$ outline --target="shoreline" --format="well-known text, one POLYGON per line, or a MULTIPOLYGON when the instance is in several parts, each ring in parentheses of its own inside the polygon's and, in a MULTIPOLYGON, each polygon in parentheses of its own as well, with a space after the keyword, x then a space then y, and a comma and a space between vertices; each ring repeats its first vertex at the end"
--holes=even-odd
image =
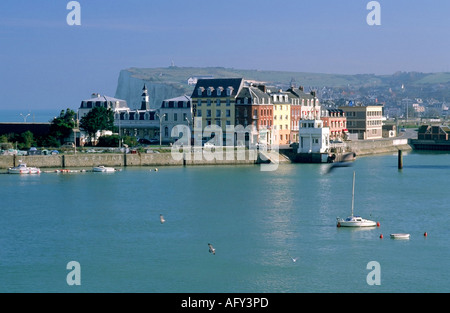
MULTIPOLYGON (((145 153, 130 154, 112 153, 90 154, 84 153, 70 154, 25 156, 5 155, 0 155, 0 170, 6 170, 11 167, 17 166, 21 161, 29 166, 43 168, 63 169, 78 168, 90 168, 100 165, 111 167, 150 166, 186 166, 209 165, 251 165, 267 163, 293 163, 286 153, 270 151, 265 153, 247 149, 243 151, 235 151, 230 155, 225 151, 206 154, 208 153, 203 152, 199 155, 194 153, 179 153, 175 159, 171 152, 163 153, 145 153)), ((398 152, 398 150, 409 151, 414 150, 407 139, 391 139, 389 140, 379 140, 367 141, 347 142, 346 148, 346 152, 354 152, 357 157, 398 152)))

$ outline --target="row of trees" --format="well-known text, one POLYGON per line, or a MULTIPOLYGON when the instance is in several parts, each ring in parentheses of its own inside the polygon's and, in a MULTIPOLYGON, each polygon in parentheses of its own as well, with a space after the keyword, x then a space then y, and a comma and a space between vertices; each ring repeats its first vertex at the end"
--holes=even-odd
MULTIPOLYGON (((35 137, 33 133, 29 131, 19 134, 8 134, 0 136, 0 143, 4 149, 8 143, 11 148, 13 144, 19 149, 27 149, 33 146, 58 148, 73 134, 74 130, 79 128, 84 130, 90 138, 94 137, 96 132, 100 130, 108 130, 117 132, 114 122, 114 114, 112 110, 101 107, 95 107, 85 116, 81 118, 77 126, 77 116, 76 112, 70 109, 62 110, 59 116, 54 118, 51 123, 48 135, 35 137)), ((98 145, 105 147, 117 147, 120 139, 125 144, 132 146, 136 145, 136 138, 128 136, 121 138, 117 135, 100 137, 98 145)))

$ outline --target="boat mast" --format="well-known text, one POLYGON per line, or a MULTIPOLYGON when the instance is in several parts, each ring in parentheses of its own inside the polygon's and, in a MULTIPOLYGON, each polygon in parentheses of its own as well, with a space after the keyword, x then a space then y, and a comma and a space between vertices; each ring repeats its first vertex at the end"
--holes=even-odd
POLYGON ((355 184, 355 172, 354 170, 353 177, 353 181, 352 196, 352 200, 351 215, 353 217, 354 204, 354 200, 355 184))

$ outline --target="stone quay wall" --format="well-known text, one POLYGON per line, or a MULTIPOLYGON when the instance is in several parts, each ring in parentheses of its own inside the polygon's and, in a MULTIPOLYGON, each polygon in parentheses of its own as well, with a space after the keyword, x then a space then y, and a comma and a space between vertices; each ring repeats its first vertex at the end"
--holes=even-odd
POLYGON ((399 152, 397 150, 409 151, 413 149, 411 145, 407 139, 381 139, 377 140, 368 140, 350 141, 346 142, 346 150, 353 152, 358 156, 368 155, 399 152))
POLYGON ((197 156, 193 153, 180 154, 178 158, 174 157, 171 152, 163 153, 120 154, 108 153, 88 154, 84 153, 70 154, 25 156, 5 155, 0 155, 0 169, 5 169, 16 166, 21 162, 27 164, 27 166, 43 168, 88 168, 100 165, 111 167, 142 166, 172 166, 195 165, 248 165, 260 163, 260 159, 255 151, 246 150, 244 154, 240 154, 236 151, 229 153, 204 155, 201 151, 197 156))

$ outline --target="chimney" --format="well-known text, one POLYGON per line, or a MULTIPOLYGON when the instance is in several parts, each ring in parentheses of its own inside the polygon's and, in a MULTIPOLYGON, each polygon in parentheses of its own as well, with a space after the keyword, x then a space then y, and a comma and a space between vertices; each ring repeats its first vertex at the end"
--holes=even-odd
POLYGON ((316 91, 311 91, 311 95, 314 97, 316 97, 316 91))
POLYGON ((299 86, 299 90, 303 92, 304 91, 304 87, 303 86, 299 86))
POLYGON ((258 89, 265 93, 267 92, 267 89, 265 85, 260 84, 259 86, 258 84, 258 89))

